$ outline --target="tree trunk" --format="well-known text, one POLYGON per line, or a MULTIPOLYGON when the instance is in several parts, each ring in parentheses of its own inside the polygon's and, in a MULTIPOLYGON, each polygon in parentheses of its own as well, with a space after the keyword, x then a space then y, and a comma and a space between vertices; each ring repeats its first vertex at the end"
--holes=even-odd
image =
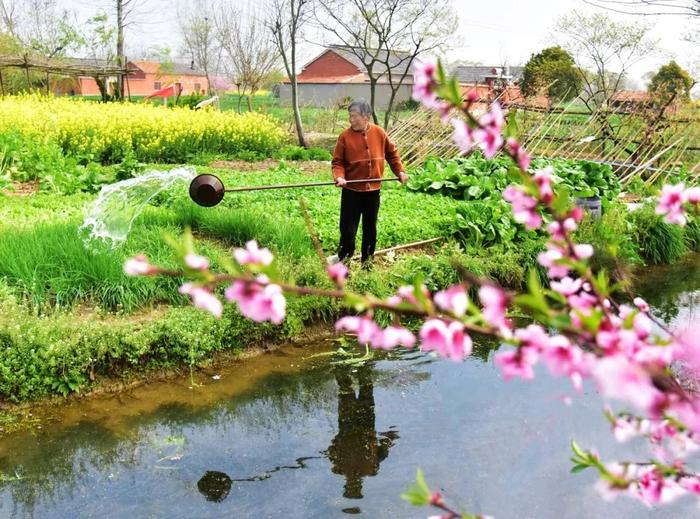
POLYGON ((252 94, 247 95, 247 99, 248 111, 251 112, 253 111, 252 100, 251 98, 252 94))
POLYGON ((298 86, 296 76, 290 78, 291 82, 291 90, 292 104, 298 140, 301 147, 308 148, 305 137, 298 100, 298 86))
POLYGON ((94 77, 95 81, 100 91, 101 97, 103 102, 107 102, 109 99, 109 95, 107 91, 107 88, 105 79, 100 77, 94 77))
POLYGON ((379 120, 377 115, 377 111, 375 107, 376 95, 376 90, 377 80, 370 75, 370 105, 372 109, 372 117, 374 124, 379 125, 379 120))
POLYGON ((242 94, 241 93, 240 85, 238 85, 237 88, 237 93, 238 97, 237 104, 237 113, 241 113, 242 94))
MULTIPOLYGON (((117 62, 120 69, 125 68, 124 57, 124 23, 123 0, 116 0, 117 14, 117 62)), ((124 75, 120 72, 118 77, 116 90, 115 94, 117 99, 123 100, 124 82, 124 75)))
POLYGON ((401 86, 401 84, 395 89, 390 85, 391 93, 384 119, 384 128, 388 133, 389 127, 390 117, 393 111, 393 107, 396 95, 398 91, 401 86))
POLYGON ((208 65, 204 67, 205 75, 205 76, 207 80, 207 93, 210 97, 211 96, 213 95, 212 82, 210 76, 208 65))
POLYGON ((4 96, 5 94, 5 90, 3 78, 2 74, 2 70, 0 70, 0 95, 4 96))

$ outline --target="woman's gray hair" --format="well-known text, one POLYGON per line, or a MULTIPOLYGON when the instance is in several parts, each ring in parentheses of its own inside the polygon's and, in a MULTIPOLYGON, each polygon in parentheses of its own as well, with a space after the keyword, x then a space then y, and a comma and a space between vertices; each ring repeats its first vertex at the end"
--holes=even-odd
POLYGON ((372 110, 370 104, 366 100, 362 99, 355 99, 348 105, 348 112, 356 111, 363 115, 367 116, 372 114, 372 110))

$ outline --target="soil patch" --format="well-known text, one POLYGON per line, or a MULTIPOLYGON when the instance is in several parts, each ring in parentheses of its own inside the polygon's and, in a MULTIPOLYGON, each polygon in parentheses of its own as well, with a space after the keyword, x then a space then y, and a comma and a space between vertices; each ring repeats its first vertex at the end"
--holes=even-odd
POLYGON ((21 182, 13 181, 11 188, 6 190, 5 193, 10 196, 28 196, 36 194, 39 190, 40 185, 38 180, 27 182, 21 182))

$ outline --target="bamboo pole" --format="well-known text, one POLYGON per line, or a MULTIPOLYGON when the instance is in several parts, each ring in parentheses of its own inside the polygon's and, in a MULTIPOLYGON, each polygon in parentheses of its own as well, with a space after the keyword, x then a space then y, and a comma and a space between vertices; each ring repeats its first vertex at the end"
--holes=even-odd
MULTIPOLYGON (((233 188, 226 188, 224 192, 241 192, 265 190, 296 188, 301 188, 332 185, 336 185, 335 181, 330 181, 326 182, 319 182, 296 184, 283 184, 259 186, 249 186, 233 188)), ((369 179, 349 180, 345 183, 349 185, 363 183, 385 182, 394 181, 398 181, 398 178, 382 178, 378 179, 369 179)))
POLYGON ((316 253, 323 268, 326 268, 326 259, 324 254, 312 220, 308 211, 308 207, 305 199, 301 195, 298 199, 307 228, 308 233, 316 253))
MULTIPOLYGON (((375 256, 379 255, 383 255, 392 252, 405 249, 417 247, 424 245, 428 245, 434 243, 444 240, 444 237, 438 237, 434 238, 428 239, 395 246, 379 250, 374 253, 375 256)), ((360 255, 356 254, 352 259, 355 260, 360 258, 360 255)))

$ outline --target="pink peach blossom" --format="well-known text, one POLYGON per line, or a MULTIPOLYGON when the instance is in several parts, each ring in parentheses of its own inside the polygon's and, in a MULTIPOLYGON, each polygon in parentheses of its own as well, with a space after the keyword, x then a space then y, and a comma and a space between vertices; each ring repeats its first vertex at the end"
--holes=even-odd
POLYGON ((217 317, 221 317, 223 310, 223 306, 221 302, 210 290, 189 282, 183 284, 179 289, 180 293, 190 296, 195 307, 205 310, 217 317))
POLYGON ((434 301, 439 308, 443 310, 451 313, 458 317, 464 316, 468 307, 469 299, 465 288, 461 285, 455 285, 445 290, 437 292, 434 296, 434 301))
POLYGON ((246 243, 245 249, 239 248, 234 249, 233 256, 240 265, 249 265, 266 266, 271 264, 273 260, 273 254, 266 248, 260 248, 255 240, 251 240, 246 243))
POLYGON ((458 322, 454 321, 448 324, 444 321, 439 319, 430 319, 423 324, 420 330, 419 334, 421 341, 421 349, 424 351, 435 351, 441 356, 456 361, 462 360, 467 356, 471 354, 472 348, 472 342, 471 338, 464 330, 464 325, 458 322))
POLYGON ((205 270, 209 268, 209 262, 207 258, 203 256, 190 253, 185 256, 184 260, 186 265, 190 268, 194 270, 205 270))
POLYGON ((158 269, 154 266, 150 264, 147 258, 144 254, 140 254, 125 261, 123 268, 124 274, 131 276, 147 275, 155 273, 158 269))

